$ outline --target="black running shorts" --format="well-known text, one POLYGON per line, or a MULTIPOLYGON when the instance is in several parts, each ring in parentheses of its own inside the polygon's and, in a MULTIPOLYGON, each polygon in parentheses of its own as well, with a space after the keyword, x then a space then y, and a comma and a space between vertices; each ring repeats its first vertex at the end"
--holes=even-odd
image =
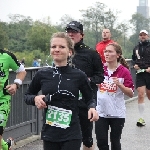
POLYGON ((146 86, 147 89, 150 90, 150 73, 144 72, 137 74, 136 77, 136 88, 143 86, 146 86))

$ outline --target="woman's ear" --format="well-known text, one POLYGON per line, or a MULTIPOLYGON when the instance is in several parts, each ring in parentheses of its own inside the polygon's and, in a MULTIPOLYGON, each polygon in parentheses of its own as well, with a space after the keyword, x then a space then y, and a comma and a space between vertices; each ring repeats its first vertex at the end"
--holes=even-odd
POLYGON ((72 51, 70 49, 69 53, 69 57, 72 56, 72 51))
POLYGON ((117 58, 121 57, 120 56, 120 54, 117 54, 117 58))

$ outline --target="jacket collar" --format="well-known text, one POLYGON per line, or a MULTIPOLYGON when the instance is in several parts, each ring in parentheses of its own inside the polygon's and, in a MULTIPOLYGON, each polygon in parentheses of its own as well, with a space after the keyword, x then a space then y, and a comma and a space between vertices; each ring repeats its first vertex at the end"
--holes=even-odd
POLYGON ((83 40, 79 41, 78 43, 76 43, 74 47, 75 51, 81 50, 81 49, 85 44, 84 45, 83 40))

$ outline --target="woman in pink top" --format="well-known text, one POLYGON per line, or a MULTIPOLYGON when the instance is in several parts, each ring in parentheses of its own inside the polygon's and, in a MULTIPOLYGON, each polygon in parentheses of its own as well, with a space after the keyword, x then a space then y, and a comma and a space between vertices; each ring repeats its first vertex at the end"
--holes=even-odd
POLYGON ((121 145, 120 141, 123 127, 125 122, 125 117, 126 109, 125 105, 124 94, 130 97, 133 97, 133 91, 134 87, 132 78, 127 63, 123 57, 122 56, 122 52, 121 48, 118 44, 114 43, 109 43, 106 47, 104 51, 104 54, 106 62, 106 66, 104 66, 104 76, 105 78, 103 83, 99 85, 99 89, 97 93, 97 110, 100 117, 100 119, 96 122, 95 123, 96 136, 97 140, 97 145, 100 150, 109 150, 108 139, 108 135, 109 125, 111 129, 110 140, 111 138, 111 150, 121 150, 121 145))

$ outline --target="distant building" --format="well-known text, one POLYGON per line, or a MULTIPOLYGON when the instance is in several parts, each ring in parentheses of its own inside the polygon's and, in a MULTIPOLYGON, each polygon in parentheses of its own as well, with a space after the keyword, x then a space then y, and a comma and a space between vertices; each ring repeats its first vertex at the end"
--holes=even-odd
POLYGON ((148 19, 149 17, 149 11, 148 0, 139 0, 139 6, 137 6, 137 13, 138 13, 142 15, 144 15, 142 16, 148 19))

